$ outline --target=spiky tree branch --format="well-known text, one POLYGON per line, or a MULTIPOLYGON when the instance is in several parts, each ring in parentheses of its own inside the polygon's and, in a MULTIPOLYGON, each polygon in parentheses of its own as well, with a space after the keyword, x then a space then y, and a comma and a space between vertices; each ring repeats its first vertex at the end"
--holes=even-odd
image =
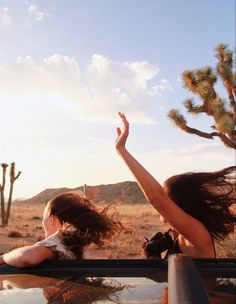
POLYGON ((227 90, 228 96, 232 110, 234 114, 235 119, 236 117, 236 104, 235 100, 236 94, 236 76, 233 72, 234 65, 233 54, 228 48, 228 45, 224 44, 220 44, 215 48, 216 54, 216 58, 218 59, 218 63, 216 69, 217 72, 227 90))
POLYGON ((226 136, 221 134, 217 134, 217 136, 219 136, 221 140, 226 146, 231 148, 236 149, 236 142, 234 141, 233 141, 226 136))
POLYGON ((206 138, 213 139, 217 134, 216 132, 208 133, 204 132, 194 128, 189 127, 187 124, 187 122, 183 115, 181 114, 179 110, 172 109, 168 114, 168 117, 172 120, 175 125, 184 131, 188 133, 193 134, 206 138))
POLYGON ((218 136, 225 146, 236 149, 236 134, 235 129, 236 107, 235 99, 236 93, 236 82, 235 75, 232 71, 233 65, 233 54, 226 45, 221 44, 216 49, 216 55, 218 62, 215 72, 210 66, 192 71, 185 71, 183 74, 183 81, 185 88, 189 90, 199 97, 203 104, 195 106, 193 99, 188 99, 183 103, 188 112, 193 115, 197 115, 203 113, 214 118, 215 123, 213 127, 215 132, 208 133, 189 127, 184 117, 178 110, 172 109, 168 115, 175 125, 188 133, 211 139, 218 136), (218 96, 214 88, 214 86, 217 80, 217 76, 222 79, 224 85, 227 91, 229 106, 230 104, 230 111, 228 108, 226 102, 218 96))

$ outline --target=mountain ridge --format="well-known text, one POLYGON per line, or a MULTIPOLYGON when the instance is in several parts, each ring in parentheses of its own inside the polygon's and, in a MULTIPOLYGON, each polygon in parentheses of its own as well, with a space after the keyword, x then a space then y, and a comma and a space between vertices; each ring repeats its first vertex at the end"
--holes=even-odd
MULTIPOLYGON (((118 202, 132 204, 142 203, 146 203, 147 201, 137 183, 132 181, 126 181, 113 184, 103 184, 95 186, 91 186, 87 185, 87 188, 97 187, 99 189, 99 193, 96 199, 93 200, 94 203, 109 203, 117 201, 118 202)), ((44 190, 32 197, 28 199, 20 200, 22 202, 32 204, 42 203, 46 203, 54 197, 61 194, 65 192, 74 192, 81 193, 83 189, 83 185, 75 188, 60 187, 62 188, 49 188, 44 190)))

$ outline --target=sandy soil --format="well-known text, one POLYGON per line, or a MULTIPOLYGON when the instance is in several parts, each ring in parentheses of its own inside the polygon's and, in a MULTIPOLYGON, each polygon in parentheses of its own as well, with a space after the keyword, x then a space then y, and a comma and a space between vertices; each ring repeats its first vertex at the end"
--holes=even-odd
MULTIPOLYGON (((104 248, 98 248, 92 245, 86 252, 86 258, 109 258, 144 258, 142 246, 144 242, 144 236, 149 238, 158 231, 164 231, 168 229, 168 226, 163 226, 159 221, 156 211, 149 204, 125 205, 122 204, 115 207, 119 214, 120 220, 125 226, 131 228, 123 231, 110 242, 106 244, 104 248)), ((20 246, 29 245, 43 238, 43 233, 41 225, 41 222, 44 205, 40 204, 36 205, 21 203, 14 203, 12 207, 11 216, 9 224, 6 228, 0 228, 0 253, 3 253, 20 246), (9 237, 9 233, 14 235, 14 232, 18 232, 21 237, 9 237)), ((230 238, 221 245, 216 244, 218 257, 236 257, 235 241, 235 235, 231 235, 230 238)))

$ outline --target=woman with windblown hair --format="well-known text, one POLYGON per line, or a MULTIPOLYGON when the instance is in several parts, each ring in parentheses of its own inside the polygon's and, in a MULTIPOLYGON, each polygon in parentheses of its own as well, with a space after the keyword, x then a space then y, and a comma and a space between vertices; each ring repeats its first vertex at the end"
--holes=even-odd
POLYGON ((67 192, 57 196, 48 202, 44 210, 42 224, 45 234, 45 239, 36 243, 33 245, 15 249, 0 256, 0 266, 6 264, 17 267, 28 267, 36 265, 45 260, 60 259, 82 259, 85 248, 91 244, 102 245, 104 240, 108 240, 117 232, 122 228, 121 222, 115 220, 112 215, 108 217, 107 213, 109 206, 99 211, 85 198, 76 193, 67 192))
POLYGON ((236 167, 229 167, 217 172, 199 173, 186 173, 170 177, 165 181, 162 187, 155 178, 130 154, 126 148, 126 142, 129 132, 129 124, 124 114, 119 113, 124 125, 124 129, 117 128, 116 148, 118 153, 132 172, 147 199, 158 212, 160 216, 161 221, 169 223, 172 228, 174 236, 174 241, 172 247, 168 249, 168 253, 183 253, 195 258, 216 258, 214 240, 224 240, 234 229, 236 221, 236 217, 232 212, 231 208, 235 200, 236 167))

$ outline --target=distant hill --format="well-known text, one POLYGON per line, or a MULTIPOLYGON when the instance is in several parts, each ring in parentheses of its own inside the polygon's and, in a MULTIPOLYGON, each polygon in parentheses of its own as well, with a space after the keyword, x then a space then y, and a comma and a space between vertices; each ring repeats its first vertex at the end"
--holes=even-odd
MULTIPOLYGON (((134 204, 141 203, 145 203, 146 199, 143 194, 136 182, 126 181, 125 182, 115 183, 117 184, 100 185, 96 186, 99 188, 100 192, 97 198, 92 202, 99 203, 103 202, 108 203, 116 201, 118 202, 134 204)), ((23 202, 31 204, 42 203, 47 203, 49 200, 58 195, 65 192, 82 192, 83 186, 75 188, 71 189, 72 188, 61 188, 47 189, 43 191, 31 198, 23 201, 23 202)), ((86 186, 89 188, 90 186, 86 186)))

